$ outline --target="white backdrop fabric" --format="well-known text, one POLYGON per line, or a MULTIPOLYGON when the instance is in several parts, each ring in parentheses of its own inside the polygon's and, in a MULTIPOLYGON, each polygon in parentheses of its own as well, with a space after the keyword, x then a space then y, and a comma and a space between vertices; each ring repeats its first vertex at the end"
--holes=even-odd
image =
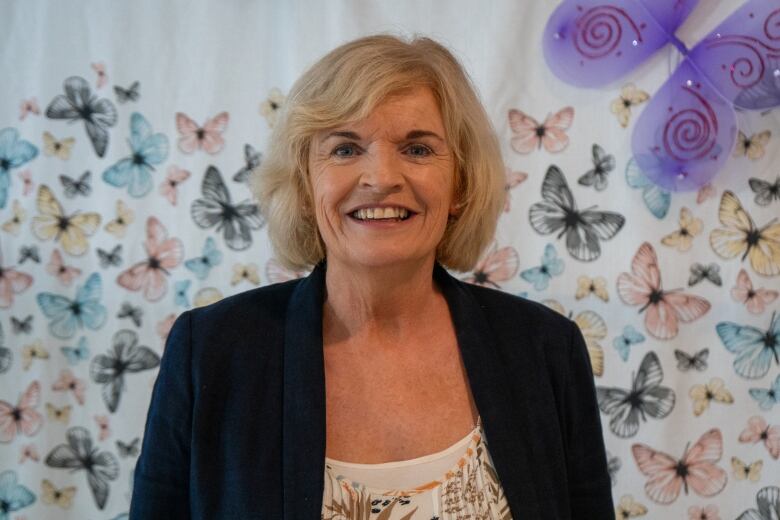
MULTIPOLYGON (((757 275, 747 260, 721 258, 708 243, 712 230, 723 227, 718 211, 724 192, 732 191, 759 227, 780 216, 780 201, 758 204, 748 179, 777 182, 780 134, 777 113, 739 114, 740 129, 748 136, 770 131, 762 154, 733 156, 706 191, 674 194, 656 217, 643 201, 642 190, 629 186, 631 127, 647 103, 634 106, 626 129, 609 108, 629 82, 652 96, 680 60, 669 45, 623 80, 606 88, 587 90, 564 85, 546 68, 541 51, 542 30, 558 1, 449 1, 209 2, 205 1, 63 2, 0 0, 0 163, 9 183, 0 212, 0 348, 0 502, 11 508, 0 519, 118 519, 128 512, 132 478, 157 364, 171 319, 188 308, 293 275, 276 269, 264 229, 252 230, 247 248, 231 248, 218 224, 203 228, 192 219, 207 171, 225 185, 233 205, 251 198, 246 185, 233 179, 253 152, 263 153, 273 120, 273 108, 304 69, 325 52, 355 37, 382 32, 431 36, 451 48, 470 73, 499 135, 511 185, 492 254, 499 268, 483 266, 482 281, 533 300, 554 300, 580 324, 594 349, 603 351, 603 373, 595 378, 597 387, 629 389, 646 354, 655 353, 664 373, 661 384, 675 392, 675 405, 667 417, 640 420, 637 433, 621 439, 610 428, 611 415, 601 414, 613 471, 615 501, 645 518, 734 518, 756 505, 756 493, 763 487, 780 485, 780 460, 770 450, 771 438, 780 435, 780 407, 768 392, 780 374, 776 348, 768 372, 751 380, 736 374, 733 355, 718 335, 718 324, 731 323, 767 331, 778 309, 777 299, 753 313, 734 289, 742 269, 756 289, 778 290, 780 278, 757 275), (613 211, 625 216, 625 225, 612 239, 601 241, 601 256, 587 263, 571 257, 558 234, 540 235, 529 224, 529 207, 543 200, 542 181, 553 164, 563 173, 579 208, 613 211), (647 476, 640 472, 631 447, 642 444, 678 459, 711 428, 722 436, 722 457, 712 463, 729 474, 725 487, 713 497, 700 496, 690 487, 669 504, 656 503, 646 493, 647 476), (656 339, 648 330, 640 307, 623 302, 615 287, 621 273, 631 274, 632 259, 646 241, 657 255, 664 289, 679 289, 706 299, 712 308, 667 340, 656 339), (84 123, 46 117, 47 107, 65 103, 64 82, 83 77, 92 95, 116 108, 116 124, 106 127, 108 142, 101 158, 88 137, 84 123), (552 155, 543 148, 521 155, 511 148, 510 110, 517 109, 541 122, 566 107, 574 109, 568 147, 552 155), (225 140, 221 149, 186 151, 175 115, 182 112, 199 127, 226 111, 226 126, 211 130, 225 140), (577 183, 593 167, 594 144, 615 161, 602 191, 577 183), (665 237, 679 230, 683 207, 697 220, 689 250, 665 237), (594 291, 576 297, 580 277, 604 278, 606 301, 594 291), (169 255, 165 273, 130 269, 156 253, 169 255), (690 285, 692 267, 716 264, 721 284, 707 277, 690 285), (135 153, 153 164, 143 173, 116 164, 135 153), (56 237, 57 214, 71 216, 71 239, 56 237), (755 481, 733 471, 733 457, 752 467, 755 481), (129 178, 149 174, 152 187, 126 187, 129 178), (94 482, 78 453, 92 447, 94 482), (183 261, 170 260, 175 247, 163 234, 181 241, 183 261), (162 188, 170 178, 181 179, 174 205, 170 187, 162 188), (698 367, 686 367, 675 350, 697 358, 698 367), (759 435, 764 430, 770 441, 750 441, 750 420, 759 435), (148 292, 128 288, 146 279, 148 292), (147 241, 149 226, 158 233, 147 241), (693 413, 697 399, 704 411, 693 413)), ((742 3, 728 0, 703 0, 677 35, 690 47, 742 3)))

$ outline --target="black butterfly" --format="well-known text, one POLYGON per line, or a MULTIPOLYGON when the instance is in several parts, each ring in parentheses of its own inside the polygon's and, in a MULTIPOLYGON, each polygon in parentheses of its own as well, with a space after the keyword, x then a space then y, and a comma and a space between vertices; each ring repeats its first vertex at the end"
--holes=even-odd
POLYGON ((19 264, 22 264, 29 259, 30 260, 36 263, 40 263, 40 259, 38 247, 35 244, 30 246, 21 246, 19 253, 19 264))
POLYGON ((560 231, 557 238, 566 235, 566 248, 574 258, 583 261, 593 261, 601 255, 600 239, 605 240, 614 237, 625 223, 625 218, 617 213, 587 209, 579 211, 563 174, 558 167, 551 165, 546 173, 542 186, 542 195, 545 200, 531 206, 529 214, 531 226, 539 233, 545 235, 560 231))
POLYGON ((596 387, 598 404, 602 412, 611 416, 610 423, 610 430, 618 437, 627 438, 636 434, 639 428, 639 418, 647 422, 647 415, 659 419, 666 417, 673 409, 675 402, 675 393, 671 388, 660 386, 663 376, 662 368, 657 355, 653 352, 649 352, 644 357, 640 365, 638 373, 633 378, 631 390, 625 390, 618 388, 596 387))
POLYGON ((125 373, 136 373, 144 370, 148 370, 159 366, 160 358, 156 353, 146 346, 138 346, 138 335, 132 330, 125 329, 117 332, 112 339, 112 348, 107 355, 95 355, 90 366, 90 373, 92 380, 96 383, 103 385, 101 391, 103 399, 109 411, 113 413, 117 410, 120 401, 121 395, 125 388, 125 373))
POLYGON ((594 186, 597 191, 602 191, 608 186, 608 175, 615 167, 615 160, 613 155, 609 155, 597 144, 593 144, 592 149, 592 160, 594 168, 585 173, 578 180, 578 184, 586 186, 594 186))
POLYGON ((59 178, 63 186, 66 197, 71 198, 75 197, 76 195, 89 196, 92 190, 91 184, 91 173, 88 169, 80 176, 78 180, 65 175, 60 175, 59 178))
POLYGON ((139 445, 140 439, 137 437, 131 441, 127 444, 120 440, 116 440, 116 446, 119 454, 122 458, 131 457, 137 456, 139 452, 139 445))
POLYGON ((698 371, 703 371, 707 369, 708 365, 707 360, 710 351, 706 348, 691 356, 680 350, 675 349, 674 354, 677 361, 677 368, 684 372, 689 370, 692 368, 698 371))
POLYGON ((191 207, 191 214, 195 224, 204 229, 216 226, 216 232, 222 232, 228 248, 237 251, 244 250, 251 246, 252 241, 251 230, 258 230, 265 224, 256 204, 246 201, 233 205, 229 192, 217 168, 213 166, 209 166, 202 182, 201 189, 204 198, 195 200, 191 207))
POLYGON ((5 373, 10 367, 12 363, 13 355, 10 349, 5 347, 5 339, 1 323, 0 325, 0 374, 5 373))
POLYGON ((119 311, 117 318, 121 319, 126 318, 130 318, 136 327, 140 327, 142 323, 143 309, 139 306, 134 306, 127 302, 123 302, 119 311))
POLYGON ((749 185, 751 189, 756 195, 754 200, 758 205, 763 206, 769 205, 774 200, 780 200, 780 176, 778 176, 773 184, 757 178, 749 178, 749 185))
POLYGON ((85 470, 87 474, 87 481, 98 508, 102 510, 106 503, 109 493, 109 486, 107 480, 115 480, 119 474, 119 466, 116 457, 108 451, 100 452, 93 444, 89 431, 82 427, 73 427, 67 430, 67 444, 61 444, 55 447, 48 455, 45 460, 46 465, 55 468, 67 469, 71 471, 85 470))
POLYGON ((607 450, 607 467, 613 488, 617 482, 616 477, 617 473, 622 466, 621 459, 616 456, 612 456, 607 450))
MULTIPOLYGON (((751 508, 744 511, 736 520, 775 520, 780 518, 780 487, 776 486, 766 486, 759 490, 756 495, 757 508, 751 508)), ((766 74, 772 76, 772 74, 766 74)))
POLYGON ((11 316, 11 322, 14 334, 18 334, 23 333, 28 334, 32 332, 32 327, 33 315, 29 315, 22 319, 11 316))
POLYGON ((118 244, 109 252, 104 250, 100 248, 97 248, 97 252, 99 259, 100 264, 102 268, 106 268, 110 266, 117 266, 121 264, 122 260, 121 255, 122 249, 122 245, 118 244))
POLYGON ((117 101, 120 103, 124 103, 128 101, 137 101, 140 96, 139 90, 140 86, 140 81, 135 81, 126 89, 118 85, 114 85, 114 91, 117 97, 117 101))
POLYGON ((71 121, 84 120, 86 131, 95 151, 100 158, 104 156, 108 145, 109 135, 107 128, 115 125, 117 121, 117 115, 116 108, 110 100, 104 98, 100 99, 92 95, 89 84, 84 78, 73 76, 65 80, 64 85, 65 95, 57 95, 47 107, 46 116, 52 119, 67 119, 71 121))
POLYGON ((250 144, 246 144, 244 149, 245 155, 245 166, 233 176, 233 181, 238 182, 247 182, 249 179, 254 169, 262 163, 262 153, 256 151, 250 144))
POLYGON ((694 263, 690 268, 690 274, 688 282, 689 287, 697 284, 706 278, 715 285, 720 287, 722 284, 722 280, 720 274, 720 269, 718 265, 714 263, 710 263, 708 266, 704 266, 698 263, 694 263))

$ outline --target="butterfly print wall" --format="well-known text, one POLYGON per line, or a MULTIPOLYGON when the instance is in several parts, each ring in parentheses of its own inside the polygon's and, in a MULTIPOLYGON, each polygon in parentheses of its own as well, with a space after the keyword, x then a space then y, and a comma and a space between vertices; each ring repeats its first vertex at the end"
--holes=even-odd
MULTIPOLYGON (((735 111, 735 147, 710 185, 689 193, 671 192, 646 179, 632 151, 632 131, 682 62, 673 44, 655 50, 645 63, 598 89, 578 89, 555 78, 538 51, 545 24, 559 2, 494 1, 489 8, 466 0, 421 2, 425 11, 438 14, 420 18, 418 9, 380 10, 349 0, 339 4, 308 2, 304 18, 292 3, 226 3, 201 9, 178 6, 163 12, 149 5, 110 6, 98 12, 87 0, 62 3, 37 1, 9 3, 0 19, 5 69, 11 70, 0 100, 0 500, 15 497, 8 519, 125 519, 149 400, 169 329, 180 312, 252 288, 305 276, 276 263, 249 188, 251 170, 264 160, 269 136, 288 89, 304 68, 331 47, 358 36, 384 30, 432 35, 447 43, 468 67, 500 139, 506 170, 506 200, 496 236, 472 272, 456 273, 457 278, 538 301, 574 320, 583 332, 594 372, 617 512, 621 518, 761 518, 780 498, 780 364, 780 119, 776 111, 735 111), (30 45, 31 22, 46 44, 30 45), (683 466, 708 482, 677 472, 683 466), (208 27, 209 38, 190 28, 208 27)), ((675 34, 682 42, 698 43, 739 6, 729 0, 711 0, 691 12, 675 34)), ((590 8, 605 2, 566 0, 590 8)))

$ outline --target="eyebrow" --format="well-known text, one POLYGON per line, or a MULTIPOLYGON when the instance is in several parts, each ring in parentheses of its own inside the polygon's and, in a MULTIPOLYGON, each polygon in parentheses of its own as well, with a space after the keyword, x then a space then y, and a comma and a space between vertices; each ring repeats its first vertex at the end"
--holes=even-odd
MULTIPOLYGON (((417 139, 423 137, 432 137, 444 142, 444 139, 433 131, 415 129, 407 133, 404 139, 417 139)), ((357 141, 361 140, 360 134, 350 131, 332 131, 322 138, 323 142, 333 137, 340 137, 357 141)))

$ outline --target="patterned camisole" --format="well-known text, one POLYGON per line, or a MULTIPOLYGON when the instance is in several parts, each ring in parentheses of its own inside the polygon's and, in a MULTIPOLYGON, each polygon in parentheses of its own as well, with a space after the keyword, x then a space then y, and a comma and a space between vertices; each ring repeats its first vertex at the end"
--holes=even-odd
POLYGON ((377 464, 361 464, 337 461, 326 457, 325 482, 321 520, 512 520, 508 504, 488 451, 480 418, 475 428, 464 438, 442 451, 410 460, 377 464))

